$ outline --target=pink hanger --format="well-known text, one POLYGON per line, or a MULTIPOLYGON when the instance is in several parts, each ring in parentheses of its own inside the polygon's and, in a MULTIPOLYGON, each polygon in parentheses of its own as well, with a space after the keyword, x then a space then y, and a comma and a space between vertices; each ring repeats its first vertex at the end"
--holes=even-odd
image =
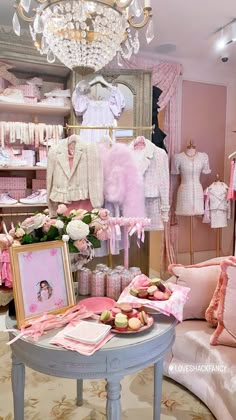
POLYGON ((143 136, 138 136, 134 141, 134 148, 135 150, 144 149, 145 147, 145 137, 143 136))

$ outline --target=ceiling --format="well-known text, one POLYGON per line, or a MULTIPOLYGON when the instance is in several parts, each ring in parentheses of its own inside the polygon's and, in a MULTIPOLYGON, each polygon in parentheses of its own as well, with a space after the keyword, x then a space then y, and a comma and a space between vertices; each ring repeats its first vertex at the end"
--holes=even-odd
MULTIPOLYGON (((225 25, 236 17, 236 4, 235 0, 160 0, 150 0, 153 7, 155 38, 147 47, 142 39, 141 44, 142 50, 149 54, 165 55, 176 60, 184 58, 215 62, 220 62, 220 57, 221 53, 215 51, 215 36, 211 36, 217 29, 225 25)), ((11 26, 12 17, 14 9, 13 6, 16 0, 1 0, 0 11, 0 25, 7 25, 11 26)), ((236 67, 236 42, 227 47, 227 54, 229 54, 229 62, 223 65, 236 67)), ((144 39, 145 30, 142 30, 142 36, 144 39)))

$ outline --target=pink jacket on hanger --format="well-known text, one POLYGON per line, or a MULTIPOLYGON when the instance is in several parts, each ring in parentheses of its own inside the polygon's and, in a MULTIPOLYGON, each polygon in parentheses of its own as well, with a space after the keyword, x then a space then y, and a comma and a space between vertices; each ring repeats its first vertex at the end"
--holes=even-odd
POLYGON ((123 217, 145 217, 145 211, 144 188, 142 174, 138 169, 135 161, 132 155, 132 151, 127 146, 122 144, 114 143, 111 147, 100 144, 101 157, 103 162, 104 182, 104 196, 105 200, 115 205, 116 216, 119 216, 120 209, 123 217))

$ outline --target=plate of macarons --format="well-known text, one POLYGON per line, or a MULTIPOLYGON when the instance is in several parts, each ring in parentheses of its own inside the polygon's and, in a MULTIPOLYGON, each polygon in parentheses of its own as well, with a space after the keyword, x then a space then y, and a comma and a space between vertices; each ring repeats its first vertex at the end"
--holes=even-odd
POLYGON ((99 321, 104 324, 111 325, 111 331, 116 333, 125 334, 129 334, 138 333, 144 331, 148 329, 153 325, 154 321, 153 317, 148 314, 140 308, 133 308, 131 304, 125 303, 116 304, 113 308, 109 310, 105 310, 101 313, 99 321))

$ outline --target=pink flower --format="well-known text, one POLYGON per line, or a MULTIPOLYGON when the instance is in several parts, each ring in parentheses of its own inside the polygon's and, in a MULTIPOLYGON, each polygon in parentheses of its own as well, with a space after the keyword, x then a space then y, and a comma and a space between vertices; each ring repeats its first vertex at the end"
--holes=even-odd
POLYGON ((96 235, 97 231, 98 231, 102 228, 102 224, 99 222, 95 220, 96 221, 91 222, 91 224, 89 226, 92 228, 94 228, 94 232, 96 235))
POLYGON ((44 224, 42 229, 44 233, 48 233, 49 230, 51 226, 55 226, 55 225, 57 221, 57 219, 47 219, 44 224))
POLYGON ((21 225, 20 227, 28 234, 32 233, 34 230, 39 228, 43 226, 43 225, 47 219, 48 216, 44 215, 46 214, 39 213, 35 215, 24 220, 21 225))
POLYGON ((103 220, 107 220, 109 216, 110 213, 107 209, 101 208, 98 213, 98 216, 103 220))
POLYGON ((108 228, 104 226, 104 227, 99 230, 96 232, 96 236, 100 241, 104 241, 108 239, 109 238, 109 234, 110 232, 108 228))
POLYGON ((29 312, 32 313, 36 312, 37 310, 37 305, 35 304, 31 304, 29 307, 29 312))
POLYGON ((57 209, 57 214, 64 215, 66 214, 68 210, 67 206, 63 204, 59 204, 58 208, 57 209))
POLYGON ((87 241, 84 239, 80 239, 82 240, 77 240, 73 242, 73 244, 78 250, 82 252, 87 250, 88 244, 87 246, 87 241))

